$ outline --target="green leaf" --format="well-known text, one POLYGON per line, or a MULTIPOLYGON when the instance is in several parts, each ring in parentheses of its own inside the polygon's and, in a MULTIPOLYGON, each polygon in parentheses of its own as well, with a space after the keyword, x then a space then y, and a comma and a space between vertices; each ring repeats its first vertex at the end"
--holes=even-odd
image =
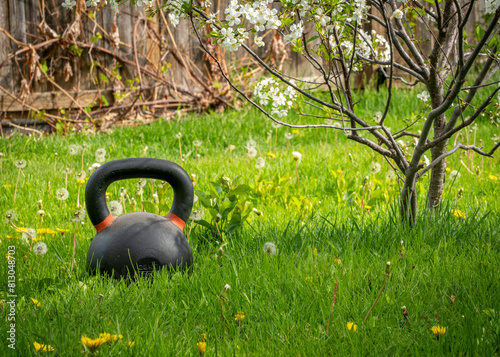
POLYGON ((477 26, 475 30, 475 37, 477 41, 481 41, 480 40, 483 36, 485 32, 484 28, 481 26, 477 26))
POLYGON ((251 192, 251 188, 249 185, 245 184, 241 184, 229 192, 229 195, 240 195, 248 193, 250 190, 251 192))
POLYGON ((109 79, 108 78, 105 74, 101 73, 99 77, 101 81, 107 84, 109 83, 109 79))
POLYGON ((143 201, 142 203, 143 209, 145 212, 156 213, 157 213, 157 207, 151 202, 147 201, 143 201))
POLYGON ((197 220, 199 221, 194 221, 195 223, 200 225, 211 230, 215 230, 215 227, 206 221, 204 220, 197 220))

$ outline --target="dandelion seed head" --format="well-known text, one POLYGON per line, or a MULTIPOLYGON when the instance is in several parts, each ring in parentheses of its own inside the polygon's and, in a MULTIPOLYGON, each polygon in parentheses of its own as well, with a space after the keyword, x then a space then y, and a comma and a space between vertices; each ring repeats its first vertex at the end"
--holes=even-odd
POLYGON ((175 134, 175 136, 178 140, 179 139, 182 137, 182 133, 178 132, 180 133, 175 134))
POLYGON ((16 160, 15 162, 15 166, 20 169, 24 168, 25 167, 26 167, 27 162, 25 160, 21 159, 20 160, 16 160))
POLYGON ((18 216, 15 210, 11 209, 9 209, 5 214, 5 223, 10 223, 17 220, 18 218, 18 216))
POLYGON ((37 234, 35 229, 31 228, 26 228, 22 229, 22 235, 21 237, 22 243, 27 244, 29 244, 29 241, 35 238, 37 234))
POLYGON ((251 147, 247 149, 247 156, 250 158, 252 158, 256 156, 257 154, 257 150, 253 147, 251 147))
POLYGON ((75 175, 77 176, 75 176, 77 180, 84 180, 86 177, 86 172, 84 171, 80 171, 80 172, 75 175))
POLYGON ((265 159, 261 157, 258 157, 256 161, 255 167, 257 168, 255 169, 262 169, 265 165, 265 159))
POLYGON ((263 249, 265 253, 271 256, 275 255, 277 253, 277 249, 275 244, 271 242, 268 242, 264 243, 263 249))
POLYGON ((193 145, 196 147, 200 147, 202 144, 203 143, 199 140, 197 139, 193 141, 193 145))
POLYGON ((191 219, 194 221, 198 221, 203 219, 204 213, 205 212, 201 209, 197 210, 195 210, 191 213, 190 218, 191 219))
POLYGON ((294 136, 292 133, 288 132, 286 133, 285 134, 285 138, 289 140, 291 140, 294 136))
POLYGON ((245 147, 248 150, 252 148, 255 148, 257 144, 256 143, 254 140, 251 139, 247 141, 245 147))
POLYGON ((69 193, 67 189, 65 188, 58 188, 56 191, 56 198, 60 200, 60 201, 64 201, 65 200, 69 197, 69 193))
POLYGON ((460 177, 460 173, 456 170, 454 170, 450 172, 450 178, 453 179, 458 179, 460 177))
POLYGON ((83 220, 85 217, 86 213, 84 208, 81 208, 74 212, 73 217, 71 220, 74 222, 76 222, 83 221, 83 220))
POLYGON ((120 216, 123 212, 123 207, 121 203, 119 201, 113 200, 108 203, 108 206, 111 214, 115 217, 120 216))
POLYGON ((37 211, 37 214, 41 217, 43 217, 45 215, 45 211, 42 209, 41 209, 37 211))
POLYGON ((274 122, 271 123, 273 124, 271 124, 273 128, 277 129, 281 127, 282 125, 278 123, 274 122))
POLYGON ((299 152, 293 151, 292 154, 294 160, 299 162, 300 163, 302 156, 303 155, 299 152))
POLYGON ((48 250, 47 246, 46 244, 42 242, 38 242, 33 246, 33 250, 35 254, 40 256, 46 254, 48 250))
POLYGON ((380 164, 376 162, 372 162, 370 166, 370 169, 373 174, 379 173, 381 169, 381 165, 380 164))
POLYGON ((80 147, 78 145, 72 144, 69 147, 69 153, 70 155, 74 155, 78 154, 79 150, 80 152, 80 147))
POLYGON ((136 185, 138 188, 142 188, 146 186, 147 182, 147 180, 143 178, 139 179, 139 180, 136 185))

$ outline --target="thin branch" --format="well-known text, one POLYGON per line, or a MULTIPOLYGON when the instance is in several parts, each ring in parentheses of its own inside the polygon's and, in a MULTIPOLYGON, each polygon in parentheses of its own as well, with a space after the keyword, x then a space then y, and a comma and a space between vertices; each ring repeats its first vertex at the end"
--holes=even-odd
POLYGON ((447 157, 453 154, 460 149, 467 150, 472 150, 483 156, 492 157, 493 153, 500 147, 500 141, 488 152, 481 151, 482 147, 479 148, 473 145, 467 145, 457 144, 454 148, 447 152, 446 152, 438 157, 416 175, 417 180, 423 175, 435 166, 441 161, 447 157))

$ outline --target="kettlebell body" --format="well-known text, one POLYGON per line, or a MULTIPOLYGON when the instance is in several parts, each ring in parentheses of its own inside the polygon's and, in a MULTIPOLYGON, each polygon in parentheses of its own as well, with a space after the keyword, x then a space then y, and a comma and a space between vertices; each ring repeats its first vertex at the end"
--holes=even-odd
POLYGON ((89 217, 96 228, 97 232, 90 246, 87 256, 87 266, 92 273, 99 272, 119 278, 137 274, 146 275, 153 271, 166 267, 170 269, 186 269, 193 263, 193 257, 189 244, 183 233, 184 225, 191 212, 194 194, 192 184, 188 174, 179 165, 166 160, 139 158, 132 158, 109 162, 103 165, 94 172, 87 183, 85 196, 89 217), (166 217, 146 212, 140 212, 128 213, 118 217, 113 217, 109 212, 105 198, 105 192, 111 182, 129 178, 151 178, 164 180, 171 184, 174 192, 174 200, 172 208, 166 217))

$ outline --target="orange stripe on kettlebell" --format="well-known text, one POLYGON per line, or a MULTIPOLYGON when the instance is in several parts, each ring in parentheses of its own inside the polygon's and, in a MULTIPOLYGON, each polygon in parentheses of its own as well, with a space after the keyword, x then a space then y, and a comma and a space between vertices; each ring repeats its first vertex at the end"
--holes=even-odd
POLYGON ((166 218, 170 219, 173 223, 183 231, 185 224, 185 222, 180 218, 176 215, 171 212, 169 212, 166 217, 166 218))
POLYGON ((109 214, 107 218, 106 218, 100 223, 93 226, 96 228, 97 232, 99 232, 103 230, 111 224, 116 218, 110 214, 109 214))

